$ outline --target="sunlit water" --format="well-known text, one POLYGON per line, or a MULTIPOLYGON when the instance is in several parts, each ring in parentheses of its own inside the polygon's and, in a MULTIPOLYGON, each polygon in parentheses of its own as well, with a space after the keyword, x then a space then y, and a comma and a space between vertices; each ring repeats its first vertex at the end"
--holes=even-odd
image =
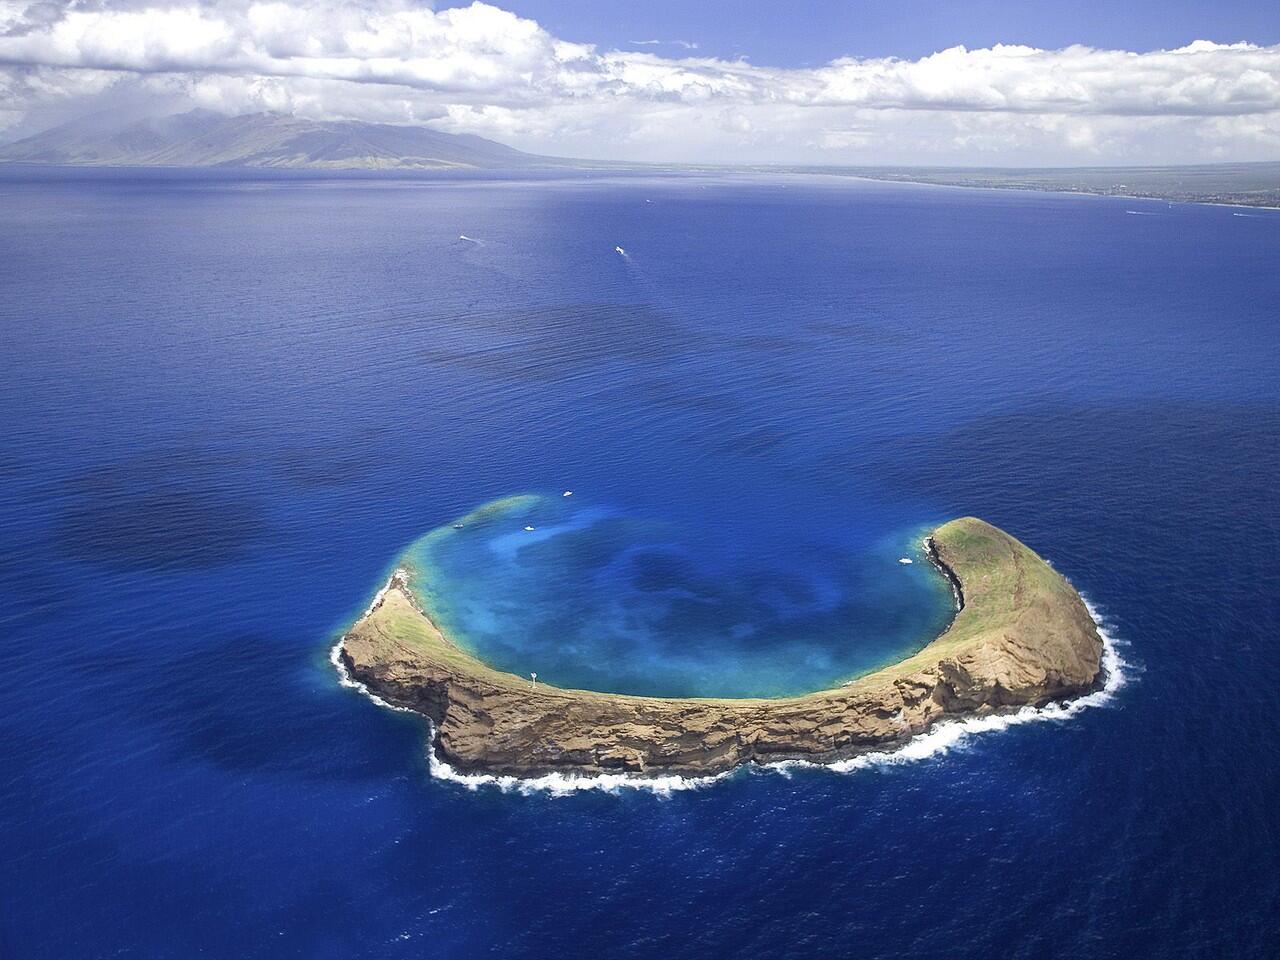
POLYGON ((1179 957, 1270 956, 1276 944, 1280 585, 1269 545, 1277 534, 1280 463, 1280 217, 1235 218, 1227 208, 1134 202, 797 178, 638 178, 418 181, 9 171, 0 176, 0 535, 0 605, 7 655, 0 696, 0 957, 101 957, 1179 957), (911 650, 946 621, 949 599, 925 563, 901 564, 931 525, 960 514, 982 515, 1046 555, 1098 608, 1129 680, 1089 708, 940 735, 901 760, 737 775, 681 791, 469 789, 427 762, 421 718, 384 709, 339 682, 328 651, 404 557, 458 639, 498 665, 575 685, 652 692, 788 692, 825 685, 911 650), (485 525, 464 520, 478 506, 519 495, 485 525))

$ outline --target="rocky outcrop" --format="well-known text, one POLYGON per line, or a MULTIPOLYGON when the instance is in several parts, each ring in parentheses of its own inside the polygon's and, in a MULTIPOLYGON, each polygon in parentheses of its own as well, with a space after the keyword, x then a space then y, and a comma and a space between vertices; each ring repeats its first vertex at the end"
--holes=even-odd
POLYGON ((1088 691, 1101 681, 1102 640, 1083 602, 1068 582, 1018 540, 977 518, 961 518, 938 527, 927 543, 931 559, 952 582, 959 609, 949 629, 912 657, 836 688, 788 699, 673 699, 630 696, 557 688, 494 670, 450 642, 416 604, 401 576, 394 577, 375 605, 340 642, 340 658, 352 676, 388 702, 420 712, 432 720, 439 756, 460 770, 531 776, 554 772, 707 775, 742 764, 796 758, 825 762, 892 746, 922 732, 941 719, 977 715, 1065 698, 1088 691))

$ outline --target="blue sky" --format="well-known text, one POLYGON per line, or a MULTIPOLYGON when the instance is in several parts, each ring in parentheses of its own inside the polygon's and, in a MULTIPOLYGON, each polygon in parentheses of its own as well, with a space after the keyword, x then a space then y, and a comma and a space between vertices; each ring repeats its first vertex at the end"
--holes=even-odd
MULTIPOLYGON (((743 56, 758 64, 786 67, 816 66, 844 56, 917 58, 958 44, 974 48, 1003 43, 1054 49, 1076 44, 1139 51, 1181 47, 1199 38, 1227 43, 1245 40, 1262 45, 1280 44, 1280 2, 1264 0, 1091 0, 947 2, 943 0, 811 0, 789 3, 764 0, 508 0, 499 5, 538 22, 553 33, 569 40, 627 49, 636 39, 696 42, 699 54, 730 59, 743 56)), ((655 48, 674 53, 678 46, 655 48)))
POLYGON ((956 3, 942 0, 816 0, 788 5, 771 0, 503 0, 434 7, 416 0, 0 0, 0 139, 11 139, 85 116, 122 121, 199 107, 231 114, 269 111, 304 117, 428 125, 451 132, 478 134, 528 151, 569 157, 675 162, 1023 166, 1157 164, 1280 159, 1280 1, 1109 0, 956 3))

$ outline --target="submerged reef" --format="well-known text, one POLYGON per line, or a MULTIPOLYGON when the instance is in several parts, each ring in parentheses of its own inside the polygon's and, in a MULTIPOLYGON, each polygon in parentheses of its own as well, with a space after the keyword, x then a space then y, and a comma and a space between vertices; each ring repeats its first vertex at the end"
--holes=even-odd
POLYGON ((338 657, 350 676, 387 703, 421 713, 431 720, 436 755, 460 771, 533 777, 553 773, 593 775, 608 772, 645 776, 718 774, 745 763, 799 759, 825 763, 900 744, 942 720, 977 716, 1062 699, 1090 691, 1101 682, 1103 643, 1090 613, 1070 583, 1016 538, 977 518, 965 517, 940 525, 925 542, 929 557, 953 588, 958 612, 946 630, 913 656, 834 688, 783 699, 718 699, 645 697, 560 688, 493 669, 452 642, 413 597, 405 573, 396 572, 369 610, 339 642, 338 657))

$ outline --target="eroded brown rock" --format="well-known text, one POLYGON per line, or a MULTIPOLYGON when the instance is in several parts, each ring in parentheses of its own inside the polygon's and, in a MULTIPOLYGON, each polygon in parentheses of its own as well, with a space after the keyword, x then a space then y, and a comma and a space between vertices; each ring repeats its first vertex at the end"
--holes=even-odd
POLYGON ((962 607, 946 631, 911 658, 836 688, 789 699, 673 699, 638 697, 557 688, 497 671, 452 644, 417 606, 403 581, 394 577, 378 603, 342 639, 340 655, 351 675, 388 702, 417 711, 432 719, 439 756, 460 770, 532 776, 553 772, 707 775, 745 763, 797 758, 826 762, 898 744, 944 718, 971 716, 1085 693, 1100 682, 1102 643, 1093 620, 1073 587, 1031 550, 1001 530, 972 517, 943 524, 931 537, 931 553, 940 570, 952 580, 962 607))

